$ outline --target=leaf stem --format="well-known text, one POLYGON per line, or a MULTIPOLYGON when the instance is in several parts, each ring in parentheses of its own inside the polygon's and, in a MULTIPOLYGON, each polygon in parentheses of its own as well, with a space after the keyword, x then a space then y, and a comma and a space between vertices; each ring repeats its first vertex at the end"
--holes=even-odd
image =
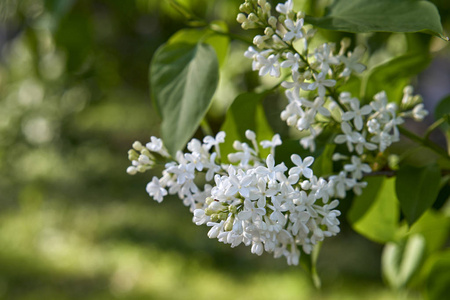
POLYGON ((446 121, 447 120, 443 117, 436 121, 431 125, 428 128, 425 134, 424 139, 428 139, 432 131, 433 131, 446 121))
POLYGON ((428 148, 444 158, 448 160, 450 160, 450 158, 447 152, 442 148, 433 142, 428 139, 427 137, 423 138, 410 131, 403 127, 399 126, 398 127, 400 133, 408 138, 413 141, 428 148))

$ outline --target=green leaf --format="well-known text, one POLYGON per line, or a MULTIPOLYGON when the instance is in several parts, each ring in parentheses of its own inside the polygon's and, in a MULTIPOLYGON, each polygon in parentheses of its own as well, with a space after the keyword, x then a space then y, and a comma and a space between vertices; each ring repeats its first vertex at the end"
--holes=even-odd
MULTIPOLYGON (((44 3, 48 11, 49 13, 50 11, 51 16, 54 20, 55 24, 52 25, 56 26, 59 21, 67 12, 69 12, 72 7, 75 3, 75 0, 45 0, 44 3)), ((55 28, 57 27, 53 27, 53 29, 55 28)))
MULTIPOLYGON (((249 142, 245 136, 245 131, 250 130, 254 131, 258 140, 271 140, 273 136, 273 132, 269 125, 265 116, 264 109, 262 105, 262 100, 266 94, 249 93, 245 93, 238 96, 234 101, 227 112, 224 123, 223 124, 221 130, 226 132, 226 136, 225 143, 221 145, 222 159, 226 162, 228 162, 226 155, 235 151, 233 147, 233 141, 238 140, 242 142, 246 141, 249 142)), ((267 156, 271 150, 268 149, 260 149, 263 157, 267 156)))
POLYGON ((329 8, 327 14, 323 17, 306 17, 305 21, 318 27, 331 30, 359 33, 360 32, 422 32, 434 35, 446 40, 448 39, 444 35, 439 13, 435 5, 431 2, 420 0, 349 0, 336 0, 329 8))
MULTIPOLYGON (((195 44, 199 42, 208 44, 212 46, 216 52, 220 67, 224 64, 227 56, 229 48, 230 40, 227 36, 214 33, 211 29, 205 28, 207 29, 182 29, 173 34, 169 40, 168 44, 180 43, 195 44)), ((229 30, 224 22, 214 21, 214 26, 218 27, 221 31, 226 32, 229 30)))
POLYGON ((330 143, 325 146, 324 150, 321 155, 317 158, 315 160, 312 166, 312 169, 315 175, 319 177, 320 176, 324 176, 329 175, 332 173, 333 169, 333 165, 332 156, 333 156, 336 145, 330 143))
POLYGON ((195 44, 175 43, 169 45, 165 44, 156 51, 150 66, 150 82, 152 98, 162 118, 161 133, 166 146, 171 154, 175 154, 177 150, 181 150, 195 132, 208 109, 219 80, 217 56, 211 46, 204 44, 195 44))
POLYGON ((396 194, 399 200, 401 209, 404 214, 407 221, 411 226, 435 201, 439 192, 441 176, 439 167, 435 164, 431 164, 423 167, 417 167, 406 165, 401 166, 398 172, 395 186, 396 194))
POLYGON ((317 271, 317 262, 320 252, 322 246, 322 242, 319 242, 314 248, 311 254, 309 254, 305 253, 299 246, 300 254, 300 264, 302 267, 308 274, 314 286, 319 290, 320 290, 321 286, 321 280, 319 275, 317 271))
POLYGON ((384 90, 386 93, 389 101, 399 103, 402 99, 404 87, 410 83, 410 78, 425 69, 431 61, 431 57, 425 53, 422 52, 418 53, 409 53, 392 59, 371 69, 363 79, 363 84, 362 93, 365 99, 372 99, 375 94, 384 90))
POLYGON ((399 243, 395 243, 391 242, 386 244, 382 256, 382 271, 385 278, 391 287, 397 289, 405 287, 413 276, 419 269, 422 263, 424 257, 426 242, 425 238, 419 234, 414 234, 399 243))
POLYGON ((428 260, 426 264, 426 272, 427 276, 425 282, 426 299, 435 300, 447 299, 450 294, 450 250, 446 250, 446 251, 438 254, 428 260))
POLYGON ((434 118, 437 120, 441 118, 447 118, 446 122, 444 123, 440 126, 442 130, 443 130, 446 137, 447 143, 447 149, 449 149, 450 151, 450 126, 449 122, 450 110, 450 95, 448 95, 439 102, 435 109, 434 114, 434 118))
POLYGON ((443 214, 429 209, 419 218, 409 230, 409 234, 421 234, 425 238, 427 247, 426 248, 427 256, 434 252, 440 249, 444 245, 447 240, 450 229, 450 217, 446 216, 443 214))
POLYGON ((367 182, 367 187, 363 188, 363 193, 354 199, 350 210, 348 214, 348 219, 350 223, 354 224, 366 214, 376 200, 380 189, 383 183, 383 177, 370 177, 364 180, 367 182))
POLYGON ((356 197, 349 212, 348 218, 354 230, 366 237, 374 241, 383 243, 395 240, 395 236, 398 225, 399 211, 398 202, 395 196, 394 183, 394 178, 367 178, 368 186, 364 189, 362 194, 356 197))

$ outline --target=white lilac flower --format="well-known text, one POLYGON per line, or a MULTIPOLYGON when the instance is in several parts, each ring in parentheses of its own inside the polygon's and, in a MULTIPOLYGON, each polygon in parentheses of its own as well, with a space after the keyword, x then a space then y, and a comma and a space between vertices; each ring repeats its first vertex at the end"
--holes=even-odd
POLYGON ((291 175, 295 174, 299 176, 303 175, 304 177, 308 178, 308 179, 312 177, 313 173, 311 169, 307 167, 311 166, 315 159, 311 156, 306 157, 303 161, 299 155, 293 154, 291 157, 292 162, 297 166, 292 168, 289 171, 289 175, 291 175))
POLYGON ((280 13, 281 14, 287 15, 292 11, 293 7, 294 4, 292 0, 288 0, 284 4, 278 3, 276 7, 276 11, 280 13))
POLYGON ((320 97, 316 97, 316 98, 313 103, 303 98, 301 100, 302 104, 306 107, 310 108, 314 115, 317 113, 315 112, 317 112, 324 116, 328 117, 331 115, 330 111, 323 106, 324 102, 325 103, 324 99, 320 97))
POLYGON ((226 191, 225 194, 227 196, 233 196, 237 194, 238 193, 243 197, 249 198, 248 197, 250 196, 251 188, 250 186, 253 180, 253 176, 249 175, 245 175, 242 170, 237 171, 234 167, 230 165, 228 169, 229 178, 230 185, 226 191))
POLYGON ((360 102, 357 100, 353 100, 355 101, 350 101, 350 106, 352 110, 352 111, 345 112, 342 116, 342 120, 345 121, 349 121, 353 119, 353 123, 354 123, 356 129, 360 131, 363 127, 363 121, 362 116, 368 115, 372 111, 372 107, 369 105, 364 105, 361 109, 360 106, 360 102))
POLYGON ((318 91, 319 97, 324 98, 325 96, 326 91, 326 87, 331 87, 335 85, 336 81, 332 79, 326 79, 326 73, 322 72, 318 74, 314 74, 314 77, 315 81, 309 84, 307 88, 307 90, 314 91, 312 90, 318 89, 318 91))
MULTIPOLYGON (((294 90, 290 93, 293 93, 294 97, 298 97, 300 90, 300 89, 307 90, 309 85, 310 84, 305 82, 304 83, 305 79, 298 71, 292 71, 292 82, 286 81, 281 82, 281 86, 287 89, 291 89, 294 90)), ((289 91, 286 91, 286 95, 287 93, 289 91)))
POLYGON ((357 132, 353 132, 350 125, 346 122, 342 122, 341 125, 341 129, 344 134, 337 135, 335 138, 334 142, 338 144, 347 143, 347 147, 351 153, 354 149, 354 148, 353 144, 357 142, 359 137, 358 133, 357 132))
POLYGON ((289 101, 289 103, 282 112, 281 111, 280 117, 282 120, 287 122, 288 126, 295 126, 300 118, 303 117, 304 113, 302 106, 301 101, 297 94, 296 94, 289 90, 288 89, 285 93, 289 101))
POLYGON ((244 207, 242 211, 238 213, 237 217, 241 220, 247 220, 251 219, 253 223, 255 223, 262 220, 262 215, 263 217, 266 213, 266 212, 265 208, 255 207, 252 201, 246 199, 245 201, 244 199, 244 207))
POLYGON ((414 119, 414 120, 418 121, 422 121, 426 115, 427 116, 429 114, 427 110, 424 109, 424 107, 423 103, 419 103, 421 104, 417 104, 412 111, 412 115, 414 119))
POLYGON ((371 120, 367 121, 367 126, 369 133, 376 134, 378 134, 380 131, 381 126, 377 119, 369 119, 371 120))
POLYGON ((357 46, 354 50, 353 52, 349 52, 347 56, 340 56, 340 59, 342 63, 344 63, 345 67, 343 71, 340 75, 340 77, 346 77, 350 76, 352 72, 360 73, 364 71, 366 68, 366 66, 360 63, 359 62, 359 61, 362 57, 365 51, 365 48, 361 46, 357 46))
POLYGON ((369 150, 372 151, 376 149, 377 147, 376 145, 367 141, 366 140, 365 135, 366 137, 366 133, 364 130, 363 134, 361 134, 357 132, 354 133, 355 139, 355 149, 358 154, 361 155, 364 153, 364 148, 369 150))
POLYGON ((385 131, 381 131, 380 133, 372 137, 370 141, 374 143, 379 144, 379 151, 382 152, 388 147, 395 141, 395 137, 391 135, 387 132, 385 131))
POLYGON ((368 164, 364 164, 359 157, 355 156, 351 156, 351 164, 348 164, 344 165, 344 170, 351 173, 353 178, 357 179, 358 180, 362 178, 363 177, 363 173, 370 173, 373 171, 372 170, 368 164))
POLYGON ((283 68, 291 68, 292 72, 297 72, 299 68, 305 66, 305 65, 301 60, 300 55, 297 53, 287 52, 285 55, 286 59, 280 63, 280 66, 283 68))
POLYGON ((253 200, 257 200, 257 207, 262 208, 266 207, 267 201, 267 197, 271 197, 277 194, 279 190, 273 187, 267 187, 267 183, 266 182, 263 178, 259 178, 257 184, 257 189, 252 190, 250 195, 250 199, 253 200))
POLYGON ((270 182, 275 182, 277 172, 283 172, 287 170, 286 166, 282 163, 275 166, 275 161, 273 155, 269 154, 267 157, 266 161, 266 165, 267 167, 262 166, 258 166, 255 170, 256 173, 262 175, 267 176, 270 182))
POLYGON ((151 136, 151 142, 150 142, 146 144, 146 148, 153 152, 154 152, 158 153, 164 157, 169 157, 169 155, 163 144, 162 140, 153 136, 151 136))
POLYGON ((275 134, 272 139, 271 141, 265 140, 260 142, 260 144, 264 149, 267 148, 271 148, 271 153, 273 157, 275 154, 275 147, 276 147, 282 144, 282 142, 279 134, 275 134))
POLYGON ((160 203, 163 199, 163 197, 167 195, 167 190, 163 187, 160 184, 159 180, 156 176, 154 177, 153 177, 152 181, 147 184, 146 190, 149 195, 155 199, 153 200, 155 200, 160 203))
POLYGON ((278 61, 279 57, 278 53, 277 55, 271 54, 270 56, 266 58, 265 56, 261 55, 257 55, 256 58, 257 62, 259 66, 259 76, 263 76, 267 74, 268 74, 273 77, 279 77, 280 75, 280 66, 278 61))
POLYGON ((285 20, 284 24, 287 30, 283 38, 284 41, 290 41, 294 39, 294 41, 303 38, 304 32, 302 28, 304 23, 304 19, 302 18, 294 22, 290 19, 289 18, 285 20))
POLYGON ((346 191, 352 188, 356 184, 356 180, 352 178, 348 178, 346 177, 346 173, 342 170, 338 175, 334 175, 330 177, 329 183, 335 190, 336 196, 340 198, 345 198, 346 194, 346 191))
POLYGON ((204 145, 205 150, 209 151, 213 146, 216 147, 216 152, 219 152, 218 149, 220 143, 224 143, 226 134, 222 131, 218 132, 215 138, 211 136, 207 136, 203 139, 204 145))
POLYGON ((320 47, 316 48, 315 53, 312 55, 315 57, 316 61, 320 63, 321 67, 320 66, 321 72, 322 72, 326 74, 330 69, 330 65, 335 65, 339 64, 339 60, 338 58, 333 56, 331 48, 329 44, 325 43, 320 47))
POLYGON ((315 140, 315 136, 311 134, 310 136, 304 137, 300 139, 300 143, 304 149, 308 149, 310 152, 314 152, 316 147, 315 140))
POLYGON ((240 161, 240 165, 246 165, 250 162, 248 161, 254 160, 255 155, 256 157, 256 152, 247 145, 249 144, 238 142, 240 141, 235 141, 233 144, 234 149, 239 150, 241 152, 237 152, 228 154, 228 159, 233 163, 240 161))

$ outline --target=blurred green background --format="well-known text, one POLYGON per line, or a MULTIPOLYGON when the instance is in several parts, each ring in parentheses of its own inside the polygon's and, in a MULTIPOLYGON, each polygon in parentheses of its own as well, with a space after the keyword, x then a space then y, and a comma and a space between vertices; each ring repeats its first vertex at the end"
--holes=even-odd
MULTIPOLYGON (((343 220, 343 233, 325 242, 319 261, 319 273, 323 279, 323 291, 316 291, 300 267, 288 267, 285 260, 251 255, 249 249, 242 246, 234 249, 207 238, 208 228, 191 223, 191 214, 177 198, 168 198, 161 205, 155 202, 145 193, 145 185, 153 175, 147 173, 130 177, 125 171, 128 165, 127 152, 134 140, 147 141, 150 135, 158 135, 159 120, 153 109, 148 92, 148 68, 153 52, 174 33, 185 26, 183 18, 165 1, 136 0, 0 0, 0 299, 212 299, 389 299, 395 299, 398 295, 384 287, 380 273, 380 255, 382 247, 354 233, 343 220)), ((257 74, 250 71, 250 62, 243 58, 244 44, 233 41, 209 117, 215 129, 220 124, 227 107, 237 94, 258 85, 257 74)), ((223 19, 234 33, 243 34, 235 19, 241 0, 226 1, 184 0, 182 3, 207 20, 223 19)), ((450 6, 444 1, 435 1, 446 23, 450 6)), ((401 297, 409 299, 421 298, 419 294, 413 291, 401 297)), ((311 10, 321 10, 328 1, 318 1, 311 10)), ((439 50, 448 64, 448 55, 439 50)))

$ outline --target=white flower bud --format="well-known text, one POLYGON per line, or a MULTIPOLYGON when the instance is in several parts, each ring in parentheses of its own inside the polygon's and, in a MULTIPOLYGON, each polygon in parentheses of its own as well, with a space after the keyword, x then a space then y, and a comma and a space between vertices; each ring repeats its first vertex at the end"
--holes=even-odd
POLYGON ((410 85, 406 86, 403 90, 403 93, 406 94, 411 95, 413 94, 413 90, 414 90, 412 86, 410 85))
POLYGON ((277 22, 278 22, 276 17, 272 16, 270 17, 269 17, 268 21, 269 25, 273 28, 276 28, 277 24, 277 22))
POLYGON ((306 180, 304 181, 300 184, 303 190, 309 190, 311 188, 311 184, 310 181, 306 180))
POLYGON ((240 5, 239 8, 240 11, 248 14, 252 12, 252 8, 250 4, 248 3, 244 3, 240 5))
POLYGON ((211 197, 207 197, 205 200, 206 205, 209 205, 215 200, 211 197))
POLYGON ((253 13, 250 13, 248 16, 248 20, 252 22, 257 22, 259 19, 257 15, 253 13))
POLYGON ((140 151, 144 148, 142 144, 138 141, 135 141, 132 146, 136 151, 140 151))
POLYGON ((143 165, 138 165, 140 166, 136 166, 138 167, 136 168, 138 172, 143 173, 147 170, 147 167, 143 165))
POLYGON ((256 139, 256 135, 253 131, 249 130, 246 130, 245 135, 247 139, 252 140, 256 139))
POLYGON ((245 14, 241 13, 240 12, 237 16, 237 22, 241 23, 241 24, 245 22, 246 20, 247 22, 247 18, 245 14))
POLYGON ((247 30, 253 27, 253 22, 246 21, 242 23, 241 26, 244 30, 247 30))
POLYGON ((219 214, 212 214, 210 217, 212 222, 215 222, 219 221, 220 217, 219 219, 219 214))
POLYGON ((270 37, 274 34, 274 30, 270 27, 266 27, 265 31, 264 32, 265 35, 269 37, 270 37))
POLYGON ((231 231, 233 228, 234 222, 235 221, 231 219, 227 221, 224 225, 224 230, 227 231, 231 231))
POLYGON ((131 166, 127 168, 126 172, 131 175, 135 175, 137 173, 137 169, 135 167, 131 166))
POLYGON ((310 70, 308 70, 303 73, 303 77, 307 80, 310 80, 312 78, 312 74, 310 70))

